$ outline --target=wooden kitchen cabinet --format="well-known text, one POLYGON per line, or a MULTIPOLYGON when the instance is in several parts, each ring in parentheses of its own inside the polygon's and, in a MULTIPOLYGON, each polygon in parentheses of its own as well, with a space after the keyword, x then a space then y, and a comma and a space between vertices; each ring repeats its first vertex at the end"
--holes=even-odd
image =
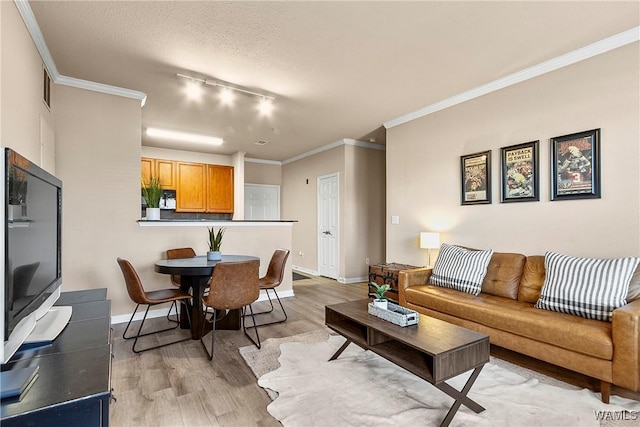
POLYGON ((159 177, 162 188, 167 189, 176 189, 176 162, 170 160, 147 158, 141 158, 141 178, 143 183, 147 185, 151 176, 155 176, 159 177))
POLYGON ((154 159, 148 158, 141 158, 141 180, 144 185, 148 185, 150 177, 151 177, 155 168, 154 167, 155 163, 154 159))
POLYGON ((177 174, 176 203, 176 212, 206 212, 207 208, 207 199, 206 195, 207 181, 207 165, 195 163, 176 162, 177 174))
POLYGON ((234 168, 230 166, 213 165, 209 164, 207 167, 207 212, 216 213, 234 213, 234 168))

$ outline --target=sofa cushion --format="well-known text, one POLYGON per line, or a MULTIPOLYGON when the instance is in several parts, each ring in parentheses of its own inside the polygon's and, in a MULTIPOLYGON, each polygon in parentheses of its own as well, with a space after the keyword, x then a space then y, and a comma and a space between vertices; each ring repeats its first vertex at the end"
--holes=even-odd
POLYGON ((475 251, 456 246, 446 244, 442 244, 431 276, 429 279, 429 284, 450 288, 475 295, 481 292, 482 283, 487 272, 487 267, 493 254, 493 250, 481 250, 475 251))
POLYGON ((408 303, 413 304, 487 326, 499 330, 515 334, 523 337, 606 360, 612 360, 613 354, 611 323, 581 318, 571 315, 536 309, 531 304, 483 293, 475 296, 449 289, 428 285, 416 285, 405 289, 405 295, 408 303))
POLYGON ((534 304, 538 301, 545 278, 544 256, 538 255, 533 256, 528 256, 524 266, 523 274, 518 292, 518 300, 534 304))
POLYGON ((630 279, 638 265, 640 259, 636 258, 598 259, 580 258, 552 252, 548 252, 545 256, 545 264, 546 276, 539 300, 535 304, 536 308, 571 314, 590 319, 610 321, 613 310, 626 304, 626 298, 628 291, 630 279))
POLYGON ((634 273, 630 281, 628 293, 626 298, 627 302, 630 302, 640 298, 640 265, 634 273))
POLYGON ((518 290, 524 267, 526 258, 524 255, 513 253, 506 253, 494 252, 487 268, 487 272, 482 284, 482 293, 485 293, 512 299, 517 299, 518 295, 518 290))

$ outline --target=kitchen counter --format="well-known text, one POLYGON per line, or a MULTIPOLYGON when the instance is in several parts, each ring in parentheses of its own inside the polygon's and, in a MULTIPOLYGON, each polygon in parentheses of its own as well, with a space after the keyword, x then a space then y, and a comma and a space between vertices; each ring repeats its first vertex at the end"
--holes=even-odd
POLYGON ((214 226, 223 227, 246 226, 290 226, 294 223, 299 221, 296 220, 217 220, 217 221, 201 219, 182 219, 160 220, 146 220, 142 219, 137 221, 140 227, 165 227, 188 226, 214 226))

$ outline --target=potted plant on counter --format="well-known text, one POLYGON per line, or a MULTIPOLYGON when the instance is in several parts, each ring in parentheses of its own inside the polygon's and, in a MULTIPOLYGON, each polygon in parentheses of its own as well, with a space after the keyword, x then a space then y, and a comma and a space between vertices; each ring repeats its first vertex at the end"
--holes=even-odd
POLYGON ((388 284, 379 285, 374 282, 370 282, 370 286, 375 289, 376 297, 373 302, 375 306, 385 310, 388 308, 388 301, 385 296, 385 293, 390 289, 390 285, 388 284))
POLYGON ((143 195, 146 201, 147 206, 146 211, 146 216, 147 220, 160 220, 160 210, 159 206, 163 191, 161 186, 159 177, 151 176, 147 185, 143 185, 143 195))
POLYGON ((216 233, 213 226, 209 229, 208 227, 209 242, 208 240, 209 247, 209 251, 207 254, 207 260, 221 260, 222 256, 220 250, 225 229, 221 227, 216 233))

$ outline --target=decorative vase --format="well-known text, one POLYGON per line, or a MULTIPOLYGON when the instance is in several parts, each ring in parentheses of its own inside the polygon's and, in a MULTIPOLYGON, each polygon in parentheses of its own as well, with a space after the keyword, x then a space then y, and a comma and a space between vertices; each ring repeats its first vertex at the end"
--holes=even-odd
POLYGON ((388 301, 386 300, 374 299, 373 302, 374 306, 386 310, 388 309, 388 301))
POLYGON ((149 208, 149 206, 146 210, 146 216, 147 220, 160 220, 160 208, 149 208))
POLYGON ((222 255, 220 251, 211 251, 207 252, 207 260, 212 261, 218 261, 222 259, 222 255))

